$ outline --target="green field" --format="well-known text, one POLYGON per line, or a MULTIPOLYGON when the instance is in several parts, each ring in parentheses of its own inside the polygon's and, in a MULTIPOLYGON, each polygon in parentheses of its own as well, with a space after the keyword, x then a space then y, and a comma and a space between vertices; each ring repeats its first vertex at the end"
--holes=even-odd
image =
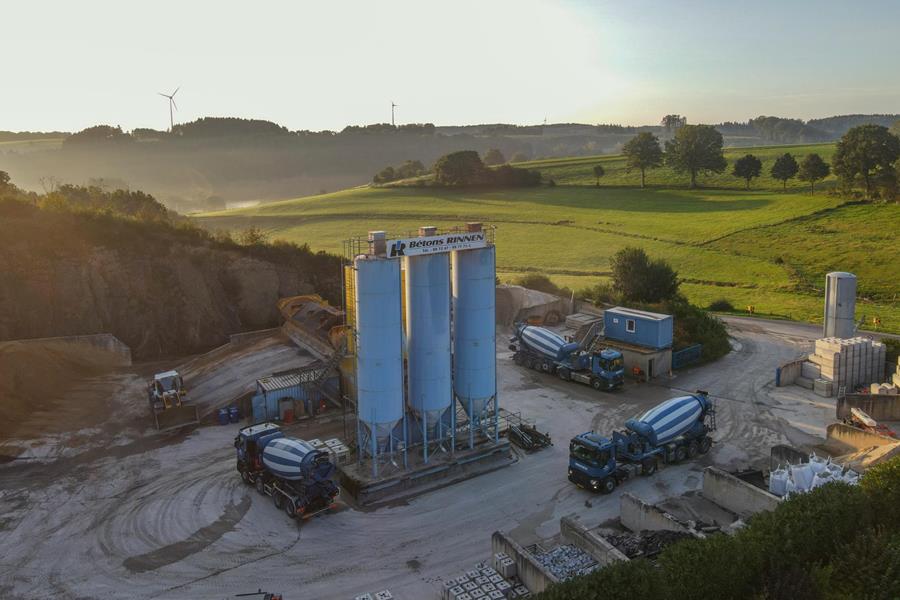
MULTIPOLYGON (((681 275, 683 292, 701 307, 723 297, 740 309, 752 304, 758 314, 821 322, 823 275, 833 269, 858 273, 861 301, 858 313, 881 318, 883 329, 900 332, 900 280, 892 273, 899 253, 893 239, 900 228, 900 205, 846 204, 837 196, 770 189, 744 191, 739 188, 687 190, 676 187, 641 189, 584 183, 594 163, 622 161, 617 157, 530 162, 530 166, 571 177, 572 185, 497 191, 455 191, 432 188, 364 188, 273 203, 246 209, 201 215, 198 222, 212 229, 240 230, 255 224, 268 232, 271 238, 307 243, 314 249, 341 253, 343 239, 380 228, 400 236, 426 224, 444 226, 478 220, 495 226, 500 279, 511 281, 524 272, 544 272, 560 284, 579 290, 607 277, 610 257, 625 245, 643 246, 650 255, 667 258, 681 275)), ((757 155, 771 157, 784 152, 784 148, 752 149, 757 155)), ((830 147, 813 147, 824 156, 830 156, 830 147)), ((610 177, 618 176, 611 166, 610 177)))
MULTIPOLYGON (((596 185, 597 181, 592 172, 593 165, 603 165, 606 174, 600 179, 600 186, 640 186, 640 175, 638 171, 627 172, 624 156, 619 155, 554 159, 517 163, 516 166, 531 168, 540 170, 545 179, 552 179, 559 185, 596 185)), ((749 152, 762 160, 762 175, 751 182, 751 189, 782 189, 782 183, 771 178, 769 173, 777 157, 787 152, 791 153, 799 163, 806 154, 818 153, 826 162, 830 162, 835 149, 834 144, 805 145, 739 148, 727 148, 724 152, 730 166, 721 174, 700 175, 697 183, 705 187, 735 189, 745 189, 746 182, 730 174, 735 160, 749 152)), ((667 167, 647 170, 646 183, 647 187, 688 187, 691 178, 686 174, 680 174, 667 167)), ((794 178, 787 183, 787 190, 807 190, 809 185, 794 178)), ((834 180, 833 176, 819 184, 830 188, 834 180)))

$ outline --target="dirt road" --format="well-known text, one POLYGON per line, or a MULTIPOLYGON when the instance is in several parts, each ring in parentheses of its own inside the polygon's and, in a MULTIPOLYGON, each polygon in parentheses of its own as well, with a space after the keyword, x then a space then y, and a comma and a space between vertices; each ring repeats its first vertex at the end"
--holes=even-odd
POLYGON ((288 600, 345 598, 390 587, 397 599, 436 599, 441 580, 490 557, 490 533, 501 528, 525 545, 558 533, 558 518, 572 514, 590 527, 617 516, 621 488, 653 502, 700 486, 702 468, 711 463, 729 469, 765 463, 770 445, 788 441, 796 443, 823 437, 829 408, 772 387, 776 363, 798 355, 810 339, 808 332, 781 327, 770 331, 763 325, 734 325, 734 351, 718 363, 682 372, 665 383, 630 385, 623 393, 607 394, 516 367, 505 350, 499 360, 501 406, 523 411, 552 435, 556 445, 502 470, 418 497, 407 503, 365 512, 348 509, 316 518, 299 528, 264 498, 242 485, 234 469, 231 443, 237 426, 199 428, 187 437, 126 454, 96 452, 63 466, 12 464, 1 467, 0 521, 0 597, 33 599, 44 595, 62 598, 225 598, 259 589, 281 592, 288 600), (667 468, 652 478, 631 481, 609 496, 596 496, 572 486, 566 479, 568 438, 587 430, 607 431, 666 397, 697 388, 708 390, 717 401, 719 429, 713 451, 699 462, 667 468))

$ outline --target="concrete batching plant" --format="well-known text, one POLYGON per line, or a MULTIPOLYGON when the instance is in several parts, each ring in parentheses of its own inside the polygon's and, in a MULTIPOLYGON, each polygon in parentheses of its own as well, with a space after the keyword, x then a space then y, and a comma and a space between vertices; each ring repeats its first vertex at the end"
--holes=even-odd
POLYGON ((407 465, 410 451, 421 452, 422 462, 427 463, 436 452, 452 454, 461 448, 474 448, 478 443, 498 443, 495 332, 495 250, 490 234, 480 223, 470 223, 466 227, 438 233, 436 227, 420 227, 418 235, 389 239, 384 231, 372 231, 366 240, 355 239, 346 241, 345 294, 348 324, 352 330, 355 355, 349 393, 356 406, 359 461, 370 460, 372 477, 378 477, 380 464, 407 465))

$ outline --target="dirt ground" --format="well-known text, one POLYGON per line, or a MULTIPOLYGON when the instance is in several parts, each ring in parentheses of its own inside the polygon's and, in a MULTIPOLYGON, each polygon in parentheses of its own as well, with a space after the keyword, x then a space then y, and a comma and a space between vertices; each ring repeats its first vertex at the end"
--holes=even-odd
MULTIPOLYGON (((81 443, 42 462, 15 459, 0 468, 0 598, 225 598, 259 589, 283 593, 286 600, 345 598, 389 588, 399 600, 438 598, 441 580, 490 557, 490 533, 504 529, 524 546, 557 535, 559 517, 572 515, 589 528, 616 518, 622 489, 653 503, 700 487, 703 467, 713 464, 725 469, 765 467, 772 444, 821 442, 834 407, 772 386, 776 364, 800 354, 813 338, 809 331, 785 325, 736 323, 732 325, 734 352, 715 364, 691 369, 652 384, 628 385, 623 392, 608 394, 514 366, 504 343, 498 343, 500 403, 510 411, 521 411, 554 437, 555 446, 531 455, 523 455, 510 467, 417 497, 404 503, 363 511, 344 506, 335 514, 318 516, 299 527, 265 499, 243 485, 234 469, 232 440, 238 426, 202 426, 188 433, 158 434, 145 430, 118 444, 81 443), (700 461, 666 468, 652 477, 629 482, 608 496, 597 496, 571 485, 566 478, 568 438, 587 430, 608 431, 621 426, 626 419, 668 397, 697 389, 707 389, 718 404, 718 427, 713 450, 700 461)), ((195 399, 207 409, 242 392, 255 378, 307 359, 281 341, 269 339, 184 364, 187 383, 195 376, 195 399)), ((297 435, 310 438, 342 434, 339 418, 326 424, 298 426, 297 435)), ((132 401, 117 393, 120 406, 132 401)))

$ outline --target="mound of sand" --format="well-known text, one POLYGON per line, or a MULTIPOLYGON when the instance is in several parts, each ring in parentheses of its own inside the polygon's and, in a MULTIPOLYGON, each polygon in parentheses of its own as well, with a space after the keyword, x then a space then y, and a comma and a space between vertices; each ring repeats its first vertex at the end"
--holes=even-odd
POLYGON ((109 372, 121 361, 120 357, 105 350, 90 346, 49 341, 45 342, 0 342, 0 415, 0 438, 8 437, 14 433, 19 425, 35 412, 51 409, 53 405, 66 399, 67 391, 80 382, 109 372))

